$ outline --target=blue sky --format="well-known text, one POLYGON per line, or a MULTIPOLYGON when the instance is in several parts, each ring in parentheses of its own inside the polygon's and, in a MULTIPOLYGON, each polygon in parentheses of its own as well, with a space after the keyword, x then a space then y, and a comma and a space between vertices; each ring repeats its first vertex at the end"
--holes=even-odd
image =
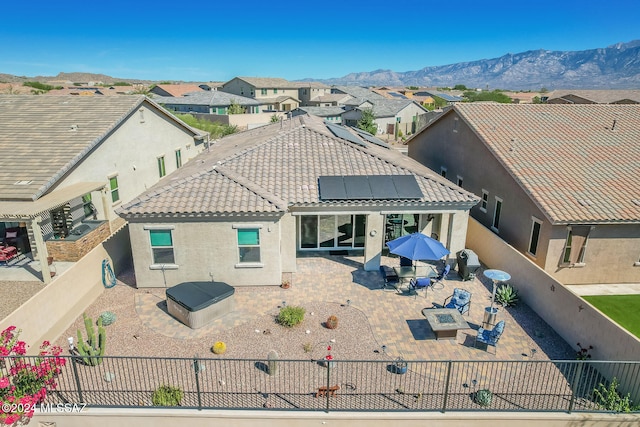
POLYGON ((409 71, 425 67, 490 58, 534 49, 561 50, 584 50, 640 39, 640 0, 561 0, 497 1, 462 0, 448 2, 444 0, 343 1, 205 1, 165 2, 161 0, 60 1, 56 2, 37 0, 26 7, 20 2, 5 2, 0 13, 4 16, 0 25, 0 73, 29 76, 56 75, 60 72, 86 72, 107 74, 116 77, 155 80, 226 81, 236 76, 282 77, 289 80, 340 77, 349 73, 385 69, 409 71))

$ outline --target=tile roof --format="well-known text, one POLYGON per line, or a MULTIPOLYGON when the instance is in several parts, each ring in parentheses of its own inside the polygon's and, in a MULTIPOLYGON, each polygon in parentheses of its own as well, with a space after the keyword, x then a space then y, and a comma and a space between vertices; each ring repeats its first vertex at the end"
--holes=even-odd
POLYGON ((640 105, 616 105, 594 104, 569 105, 468 103, 457 105, 448 112, 456 111, 494 154, 553 223, 640 222, 640 118, 640 105))
MULTIPOLYGON (((0 199, 9 200, 35 200, 43 194, 59 180, 67 171, 80 161, 113 130, 143 103, 147 103, 150 108, 161 109, 142 96, 50 96, 4 95, 0 97, 0 172, 0 199), (17 186, 15 182, 25 182, 17 186)), ((191 131, 195 132, 177 119, 172 119, 191 131)))
POLYGON ((351 95, 339 93, 331 93, 333 94, 329 94, 318 96, 317 96, 311 99, 312 102, 337 102, 335 103, 345 102, 352 98, 351 95))
POLYGON ((181 105, 194 105, 217 106, 229 106, 232 101, 240 105, 259 105, 262 103, 254 99, 220 91, 200 91, 187 93, 183 96, 179 97, 171 97, 155 96, 151 99, 160 104, 181 105))
POLYGON ((366 100, 372 101, 377 100, 383 100, 387 98, 366 88, 357 86, 334 86, 333 88, 339 91, 350 95, 355 98, 360 98, 366 100))
POLYGON ((197 85, 191 84, 160 84, 156 86, 156 87, 170 94, 171 96, 178 97, 182 96, 187 93, 192 92, 202 91, 204 90, 197 85))
POLYGON ((295 87, 302 88, 309 88, 326 89, 330 89, 330 86, 320 82, 313 82, 315 81, 307 82, 301 82, 295 81, 297 82, 291 82, 295 87))
POLYGON ((120 208, 118 213, 124 216, 156 214, 225 214, 231 208, 236 213, 271 213, 285 211, 291 206, 316 206, 340 204, 366 206, 392 206, 396 203, 423 206, 435 205, 466 209, 478 203, 478 198, 415 161, 394 150, 366 142, 356 144, 334 136, 319 117, 299 116, 285 121, 224 137, 184 166, 134 200, 120 208), (424 195, 420 201, 323 201, 319 200, 318 177, 324 175, 414 175, 424 195))
POLYGON ((423 109, 426 114, 427 110, 422 107, 418 104, 412 100, 404 99, 406 100, 386 99, 382 100, 376 100, 373 104, 373 111, 374 117, 378 118, 383 117, 392 117, 396 115, 408 106, 412 104, 416 104, 419 108, 423 109))
MULTIPOLYGON (((297 84, 281 78, 259 77, 236 77, 237 79, 242 80, 251 85, 257 88, 281 88, 285 89, 289 88, 296 89, 298 88, 297 84)), ((222 85, 224 86, 230 82, 228 82, 222 85)))
POLYGON ((548 97, 549 100, 558 98, 562 98, 569 95, 573 95, 590 100, 596 103, 607 104, 623 100, 631 100, 636 102, 640 102, 640 90, 557 90, 543 95, 548 97))
POLYGON ((304 106, 297 109, 306 113, 320 117, 335 116, 340 115, 345 112, 344 108, 339 106, 304 106))

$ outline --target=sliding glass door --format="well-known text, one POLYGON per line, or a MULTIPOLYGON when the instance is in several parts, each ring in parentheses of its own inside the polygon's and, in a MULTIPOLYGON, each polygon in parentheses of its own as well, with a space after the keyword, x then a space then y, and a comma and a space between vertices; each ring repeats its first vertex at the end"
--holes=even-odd
POLYGON ((358 248, 364 248, 366 224, 366 215, 303 215, 299 217, 299 248, 313 250, 324 249, 328 250, 333 249, 358 248))

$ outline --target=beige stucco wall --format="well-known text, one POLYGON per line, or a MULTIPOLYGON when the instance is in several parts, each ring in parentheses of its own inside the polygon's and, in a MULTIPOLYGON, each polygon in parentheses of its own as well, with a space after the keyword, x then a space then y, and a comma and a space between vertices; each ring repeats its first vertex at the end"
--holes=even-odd
POLYGON ((538 427, 600 427, 609 426, 626 427, 637 426, 640 421, 640 414, 537 413, 495 412, 469 412, 389 413, 385 412, 321 413, 270 411, 232 411, 156 409, 108 409, 90 408, 79 414, 65 413, 35 414, 31 422, 35 423, 56 422, 55 427, 110 427, 116 424, 121 427, 173 427, 177 424, 192 427, 208 427, 214 425, 222 425, 232 427, 310 427, 324 425, 335 427, 387 427, 391 425, 398 427, 423 427, 427 425, 437 427, 511 427, 515 425, 538 427))
POLYGON ((467 237, 467 246, 476 252, 482 262, 491 268, 501 269, 508 272, 512 278, 509 282, 517 288, 523 301, 539 315, 566 341, 573 346, 579 342, 584 346, 593 345, 592 355, 594 359, 620 361, 629 360, 640 361, 640 340, 630 333, 616 324, 589 303, 573 293, 543 270, 534 264, 530 260, 473 219, 470 218, 467 237))
POLYGON ((276 218, 256 220, 226 217, 222 220, 200 221, 181 221, 161 223, 145 222, 130 222, 129 226, 137 287, 170 287, 185 281, 205 281, 212 280, 225 282, 233 286, 280 285, 282 276, 280 249, 280 224, 276 218), (260 230, 261 267, 238 266, 237 230, 233 225, 246 226, 250 224, 257 226, 260 230), (172 234, 175 260, 175 266, 168 266, 164 269, 157 265, 153 266, 149 234, 144 226, 166 226, 173 226, 172 234))
MULTIPOLYGON (((157 157, 164 155, 167 176, 176 169, 175 150, 181 150, 183 164, 197 155, 204 145, 200 143, 196 146, 193 136, 188 131, 146 104, 142 105, 63 179, 59 186, 61 188, 80 182, 104 182, 107 187, 109 183, 108 177, 117 174, 119 187, 120 203, 126 203, 160 180, 157 163, 157 157)), ((99 212, 99 219, 104 219, 101 198, 93 196, 93 202, 99 212)), ((111 203, 111 195, 107 194, 107 201, 111 203)), ((111 209, 111 218, 117 217, 111 209)))
POLYGON ((582 265, 570 267, 561 266, 567 234, 567 226, 554 226, 548 248, 545 270, 561 282, 567 284, 618 283, 640 283, 640 224, 609 224, 594 226, 589 235, 582 265))

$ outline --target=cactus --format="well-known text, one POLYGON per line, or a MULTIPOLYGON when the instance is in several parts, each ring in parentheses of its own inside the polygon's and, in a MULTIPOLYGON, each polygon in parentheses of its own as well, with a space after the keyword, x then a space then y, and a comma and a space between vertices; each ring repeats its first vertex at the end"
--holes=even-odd
POLYGON ((475 402, 481 406, 486 407, 490 406, 490 405, 492 401, 492 393, 490 390, 486 389, 480 389, 482 390, 478 390, 475 394, 475 402))
POLYGON ((101 314, 99 318, 100 319, 102 320, 102 325, 104 326, 108 326, 112 324, 116 321, 116 314, 110 311, 106 311, 101 314))
POLYGON ((504 307, 515 306, 519 299, 517 290, 509 284, 504 284, 496 289, 495 300, 504 307))
POLYGON ((325 326, 329 329, 333 329, 337 328, 338 324, 338 319, 335 315, 330 315, 325 323, 325 326))
POLYGON ((267 358, 268 360, 267 369, 267 373, 272 376, 277 374, 279 356, 277 352, 275 350, 271 350, 268 354, 267 358))
POLYGON ((226 351, 226 345, 224 342, 220 341, 216 341, 213 345, 211 349, 211 351, 215 354, 224 354, 226 351))
POLYGON ((99 365, 102 361, 102 355, 104 357, 106 341, 106 333, 102 324, 102 320, 100 317, 97 322, 98 328, 98 334, 96 337, 92 319, 83 312, 83 316, 85 327, 87 334, 87 340, 84 340, 80 329, 77 330, 77 334, 78 340, 77 349, 84 363, 91 366, 99 365))

